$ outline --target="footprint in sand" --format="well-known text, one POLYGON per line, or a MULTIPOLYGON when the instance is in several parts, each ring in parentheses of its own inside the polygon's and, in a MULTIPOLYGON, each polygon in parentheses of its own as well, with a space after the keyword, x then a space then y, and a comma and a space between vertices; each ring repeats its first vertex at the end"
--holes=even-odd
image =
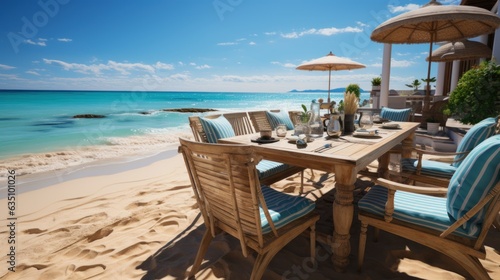
POLYGON ((38 228, 31 228, 33 229, 29 229, 22 231, 22 232, 26 234, 38 234, 46 232, 48 230, 42 230, 38 228))
POLYGON ((82 266, 77 266, 73 264, 71 264, 66 268, 65 273, 67 278, 74 279, 86 279, 92 277, 94 277, 102 273, 106 270, 106 266, 102 264, 98 264, 82 266))
POLYGON ((90 243, 96 240, 102 239, 103 238, 109 235, 113 232, 113 228, 111 227, 106 227, 101 229, 100 229, 93 234, 87 237, 87 241, 90 243))
POLYGON ((108 216, 106 213, 102 212, 95 214, 86 216, 80 219, 71 222, 74 224, 86 224, 95 223, 95 222, 104 220, 108 218, 108 216))

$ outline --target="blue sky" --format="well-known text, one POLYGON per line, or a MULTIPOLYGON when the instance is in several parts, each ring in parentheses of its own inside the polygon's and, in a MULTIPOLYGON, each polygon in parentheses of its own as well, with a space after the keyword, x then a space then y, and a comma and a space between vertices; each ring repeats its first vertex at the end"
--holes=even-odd
MULTIPOLYGON (((346 57, 366 65, 365 69, 332 72, 332 88, 343 87, 356 82, 364 89, 369 89, 371 79, 381 74, 383 44, 370 41, 369 37, 374 28, 384 21, 401 13, 415 9, 429 1, 423 0, 368 1, 364 0, 337 1, 275 0, 155 0, 134 1, 128 0, 41 0, 37 1, 13 0, 1 0, 0 8, 0 89, 132 90, 161 91, 225 91, 248 92, 284 92, 294 89, 327 89, 327 72, 295 70, 301 63, 326 55, 331 51, 338 56, 346 57)), ((391 89, 409 89, 405 85, 413 80, 426 77, 428 44, 405 44, 392 46, 391 89)), ((460 0, 443 0, 443 4, 459 4, 460 0)), ((433 63, 430 76, 436 76, 437 65, 433 63)))

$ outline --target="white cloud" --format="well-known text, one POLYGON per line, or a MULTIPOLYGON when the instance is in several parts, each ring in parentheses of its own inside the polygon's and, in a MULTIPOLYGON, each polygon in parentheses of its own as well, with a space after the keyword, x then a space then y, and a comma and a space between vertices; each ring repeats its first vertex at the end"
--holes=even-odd
POLYGON ((410 11, 418 9, 420 6, 416 4, 409 4, 402 6, 398 6, 388 5, 388 8, 391 13, 401 13, 410 11))
POLYGON ((270 64, 277 65, 287 68, 294 68, 298 67, 294 64, 290 63, 284 63, 273 61, 274 62, 270 62, 272 63, 270 64))
POLYGON ((3 70, 8 70, 16 68, 16 67, 11 66, 2 64, 0 64, 0 69, 3 70))
POLYGON ((39 73, 35 71, 30 70, 25 72, 28 74, 31 74, 36 76, 40 76, 40 74, 39 73))
POLYGON ((233 42, 223 42, 221 43, 217 43, 218 46, 227 46, 236 45, 239 43, 233 42))
POLYGON ((282 34, 280 35, 284 38, 293 39, 308 35, 315 35, 330 36, 343 33, 356 33, 361 32, 364 30, 362 28, 358 27, 348 27, 342 28, 330 27, 332 28, 327 28, 317 29, 313 28, 300 32, 293 32, 282 34))
MULTIPOLYGON (((391 60, 391 67, 395 67, 404 68, 412 66, 415 62, 407 60, 397 60, 393 58, 391 60)), ((370 66, 377 67, 382 67, 382 63, 381 62, 377 62, 370 65, 370 66)))
POLYGON ((270 36, 278 34, 275 32, 264 32, 264 34, 270 36))
POLYGON ((197 66, 194 68, 202 70, 203 69, 208 69, 212 68, 212 67, 206 64, 198 66, 197 66))
POLYGON ((249 42, 249 45, 256 45, 256 43, 252 41, 253 42, 249 42))
POLYGON ((66 38, 58 38, 57 40, 61 42, 72 42, 72 39, 66 38))
POLYGON ((38 42, 35 42, 30 39, 29 39, 25 41, 25 43, 33 45, 36 45, 45 47, 46 45, 46 40, 41 40, 40 38, 38 42))
POLYGON ((154 63, 154 68, 158 69, 167 70, 173 70, 174 68, 175 67, 171 64, 166 64, 158 61, 158 63, 157 61, 155 65, 154 63))
POLYGON ((127 75, 131 73, 128 71, 144 71, 150 73, 155 73, 155 71, 160 69, 167 70, 171 70, 174 68, 172 65, 159 62, 155 62, 157 63, 152 65, 141 63, 124 63, 116 62, 111 60, 104 64, 103 63, 97 64, 89 64, 91 65, 76 63, 70 63, 59 60, 42 59, 47 64, 53 64, 61 66, 64 70, 76 72, 86 74, 93 74, 98 75, 102 74, 102 71, 114 71, 118 72, 123 75, 127 75))

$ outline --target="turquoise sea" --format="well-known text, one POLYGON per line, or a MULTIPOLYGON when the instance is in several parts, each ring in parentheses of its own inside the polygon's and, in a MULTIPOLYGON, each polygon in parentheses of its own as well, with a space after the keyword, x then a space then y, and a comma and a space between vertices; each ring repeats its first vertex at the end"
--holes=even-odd
MULTIPOLYGON (((166 112, 161 109, 182 108, 208 108, 223 111, 244 111, 273 109, 300 110, 301 103, 309 106, 312 99, 327 98, 326 92, 261 93, 215 92, 132 92, 110 91, 22 91, 0 90, 0 144, 0 168, 12 166, 24 169, 20 173, 32 173, 110 158, 136 154, 153 154, 176 142, 179 137, 191 137, 188 120, 189 113, 166 112), (98 114, 106 117, 95 119, 72 118, 78 114, 98 114)), ((331 93, 332 100, 339 101, 343 98, 343 93, 331 93)), ((370 98, 368 92, 361 94, 361 100, 370 98)))

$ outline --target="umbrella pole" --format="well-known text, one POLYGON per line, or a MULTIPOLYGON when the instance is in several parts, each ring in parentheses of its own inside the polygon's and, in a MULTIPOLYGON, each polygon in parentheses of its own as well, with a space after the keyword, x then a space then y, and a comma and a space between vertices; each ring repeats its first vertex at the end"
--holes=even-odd
MULTIPOLYGON (((424 108, 423 108, 421 124, 426 126, 426 120, 428 116, 428 112, 430 107, 430 77, 431 63, 431 59, 429 59, 428 66, 427 76, 425 96, 424 99, 424 108)), ((429 49, 429 56, 433 55, 432 54, 432 47, 434 40, 435 32, 431 32, 431 37, 429 49)))
POLYGON ((331 75, 331 68, 329 68, 329 75, 328 90, 328 101, 329 105, 331 101, 330 98, 330 91, 331 75))

